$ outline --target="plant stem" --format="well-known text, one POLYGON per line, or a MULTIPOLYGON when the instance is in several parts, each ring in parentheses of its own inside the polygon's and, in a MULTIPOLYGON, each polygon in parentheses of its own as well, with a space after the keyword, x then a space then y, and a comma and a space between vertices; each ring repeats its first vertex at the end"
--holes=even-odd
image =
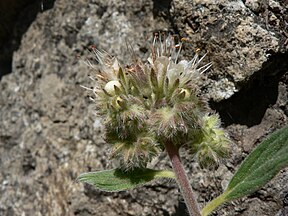
POLYGON ((190 184, 183 166, 180 159, 179 152, 179 148, 176 147, 173 143, 169 142, 168 141, 165 145, 166 150, 170 158, 174 172, 175 172, 176 178, 182 194, 188 210, 190 216, 201 216, 200 210, 198 206, 198 204, 193 194, 192 188, 190 184))

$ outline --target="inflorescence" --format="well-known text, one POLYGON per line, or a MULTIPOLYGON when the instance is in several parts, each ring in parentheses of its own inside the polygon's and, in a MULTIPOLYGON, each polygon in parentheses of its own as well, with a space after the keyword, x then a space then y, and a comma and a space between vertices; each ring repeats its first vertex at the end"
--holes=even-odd
POLYGON ((220 126, 220 120, 218 115, 210 112, 205 101, 198 96, 197 92, 199 88, 197 82, 201 75, 210 68, 211 63, 200 66, 202 58, 196 53, 193 59, 189 61, 179 59, 182 43, 176 44, 173 36, 164 36, 157 33, 151 45, 151 54, 146 63, 135 57, 133 63, 127 66, 122 66, 115 57, 111 56, 105 52, 101 52, 95 48, 91 49, 100 67, 100 71, 89 61, 85 62, 97 71, 93 77, 94 85, 92 89, 84 87, 93 91, 97 113, 103 117, 106 133, 107 142, 112 143, 112 156, 120 160, 122 169, 128 170, 137 167, 146 167, 149 162, 163 150, 165 142, 171 142, 178 148, 184 145, 188 145, 201 166, 209 166, 219 161, 220 158, 227 156, 229 140, 220 126))

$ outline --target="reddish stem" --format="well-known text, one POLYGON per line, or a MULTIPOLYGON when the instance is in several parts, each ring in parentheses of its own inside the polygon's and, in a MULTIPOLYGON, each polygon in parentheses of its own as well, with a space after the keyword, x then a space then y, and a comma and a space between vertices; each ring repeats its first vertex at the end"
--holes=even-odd
POLYGON ((179 148, 176 147, 173 143, 169 142, 168 141, 165 145, 166 150, 171 160, 173 169, 175 173, 177 181, 179 186, 185 202, 190 215, 191 216, 201 216, 200 210, 198 206, 198 204, 193 194, 192 188, 190 184, 187 176, 183 166, 180 159, 179 152, 179 148))

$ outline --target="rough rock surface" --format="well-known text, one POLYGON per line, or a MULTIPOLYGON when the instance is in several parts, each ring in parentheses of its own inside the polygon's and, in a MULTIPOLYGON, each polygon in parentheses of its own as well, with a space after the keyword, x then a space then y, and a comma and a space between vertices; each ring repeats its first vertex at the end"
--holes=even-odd
POLYGON ((22 35, 26 32, 31 23, 35 20, 36 16, 39 11, 44 11, 53 7, 54 0, 45 0, 45 4, 43 4, 43 0, 10 0, 9 3, 5 0, 0 0, 0 15, 1 13, 0 22, 0 51, 1 49, 0 58, 0 77, 6 74, 11 72, 11 64, 12 60, 13 52, 19 49, 20 44, 22 35))
MULTIPOLYGON (((213 62, 213 69, 206 73, 203 79, 202 94, 210 100, 212 108, 218 110, 232 138, 231 157, 214 171, 201 170, 183 150, 184 159, 194 189, 198 196, 198 200, 203 205, 221 192, 242 160, 264 137, 287 123, 288 107, 288 48, 287 3, 283 0, 252 1, 228 0, 215 1, 197 0, 144 1, 96 0, 56 0, 52 8, 39 13, 27 31, 23 34, 20 47, 14 53, 11 73, 2 77, 0 84, 0 195, 0 215, 77 215, 81 216, 92 215, 110 216, 117 215, 185 215, 185 209, 175 183, 164 180, 132 191, 117 193, 104 193, 75 182, 75 178, 82 172, 113 167, 114 162, 108 162, 109 148, 102 139, 103 129, 94 115, 93 106, 87 98, 87 94, 79 85, 90 85, 87 68, 76 56, 84 56, 90 45, 94 44, 98 47, 118 56, 123 63, 129 63, 130 55, 126 48, 126 42, 130 43, 143 59, 147 54, 148 47, 146 38, 156 31, 167 31, 188 38, 193 42, 185 45, 183 53, 186 57, 191 57, 194 49, 201 49, 201 54, 208 52, 206 60, 213 62)), ((287 197, 288 191, 288 170, 284 169, 265 187, 247 198, 230 203, 222 207, 213 215, 288 215, 287 197)), ((157 167, 170 167, 165 154, 153 164, 157 167)))

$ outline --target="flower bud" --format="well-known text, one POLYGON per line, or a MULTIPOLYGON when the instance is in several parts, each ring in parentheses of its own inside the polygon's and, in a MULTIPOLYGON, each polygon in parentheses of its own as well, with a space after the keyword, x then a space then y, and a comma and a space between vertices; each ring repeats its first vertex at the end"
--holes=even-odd
POLYGON ((180 89, 179 98, 184 99, 188 99, 190 97, 190 93, 189 90, 182 88, 180 89))
POLYGON ((118 109, 124 108, 125 104, 124 105, 124 100, 119 96, 112 102, 112 105, 115 109, 120 110, 118 109))
POLYGON ((104 90, 109 94, 113 96, 116 94, 116 90, 117 88, 120 89, 121 87, 121 83, 117 80, 113 80, 111 81, 110 81, 105 85, 104 90))
POLYGON ((195 134, 196 141, 195 139, 192 145, 192 150, 195 154, 201 167, 208 167, 217 164, 221 158, 226 158, 229 154, 228 145, 230 141, 226 135, 224 131, 220 126, 220 120, 218 115, 214 114, 210 115, 205 115, 203 118, 203 124, 200 133, 195 134))

